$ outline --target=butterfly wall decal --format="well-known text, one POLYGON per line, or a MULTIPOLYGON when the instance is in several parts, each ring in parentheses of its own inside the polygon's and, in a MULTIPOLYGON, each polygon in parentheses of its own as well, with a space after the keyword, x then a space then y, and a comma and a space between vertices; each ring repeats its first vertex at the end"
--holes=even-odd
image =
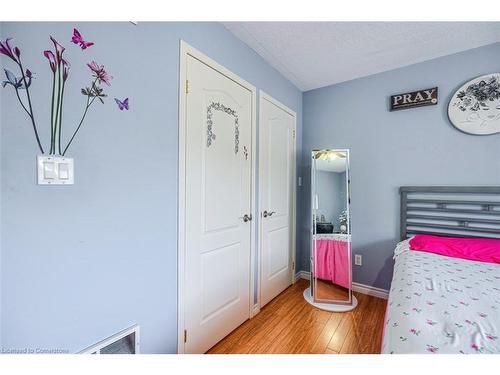
POLYGON ((116 98, 114 98, 116 103, 117 103, 118 107, 121 110, 125 110, 123 109, 129 110, 129 98, 126 98, 122 101, 116 98))
POLYGON ((95 44, 92 42, 88 42, 84 41, 79 31, 75 28, 74 27, 72 39, 71 41, 75 44, 79 45, 81 48, 83 50, 95 44))

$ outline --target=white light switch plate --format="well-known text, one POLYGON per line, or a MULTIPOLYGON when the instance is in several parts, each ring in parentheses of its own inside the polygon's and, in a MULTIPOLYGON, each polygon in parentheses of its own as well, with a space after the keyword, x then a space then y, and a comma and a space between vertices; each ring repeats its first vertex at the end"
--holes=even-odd
POLYGON ((37 158, 37 163, 38 185, 70 185, 74 184, 74 162, 73 158, 57 156, 51 156, 39 155, 37 158))
POLYGON ((362 255, 358 254, 355 254, 355 265, 361 266, 362 264, 362 255))

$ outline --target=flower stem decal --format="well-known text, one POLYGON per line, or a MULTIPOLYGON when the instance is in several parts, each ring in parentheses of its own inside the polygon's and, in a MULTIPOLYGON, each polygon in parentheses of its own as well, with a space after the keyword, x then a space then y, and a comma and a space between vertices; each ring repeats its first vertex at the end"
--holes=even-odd
POLYGON ((0 53, 8 57, 15 62, 21 73, 21 77, 17 78, 11 72, 6 69, 4 70, 7 78, 7 80, 2 83, 3 87, 6 87, 8 82, 15 90, 17 99, 22 107, 30 118, 38 146, 41 152, 44 153, 40 140, 34 116, 29 88, 32 78, 32 73, 28 68, 25 72, 21 60, 21 50, 17 47, 12 48, 8 42, 13 38, 7 38, 4 42, 0 41, 0 53), (26 106, 22 99, 19 92, 20 89, 24 89, 28 105, 26 106), (25 78, 28 74, 28 79, 25 78))
POLYGON ((51 137, 50 154, 61 154, 62 113, 62 109, 65 83, 69 72, 69 63, 63 58, 63 54, 66 49, 58 43, 52 36, 50 38, 54 45, 55 53, 51 51, 44 51, 44 56, 48 59, 50 68, 53 74, 52 86, 51 113, 51 137))
POLYGON ((88 110, 93 103, 97 97, 103 103, 102 97, 106 97, 106 95, 102 93, 102 89, 98 88, 96 85, 98 78, 95 78, 92 84, 90 90, 89 88, 83 89, 81 91, 83 95, 87 96, 85 108, 81 119, 75 131, 69 141, 67 145, 61 155, 65 156, 65 154, 81 127, 87 114, 88 110))
POLYGON ((61 155, 64 156, 69 147, 73 141, 76 135, 80 129, 84 121, 87 114, 88 110, 97 98, 102 103, 104 103, 103 97, 104 98, 108 96, 104 93, 102 88, 101 88, 96 84, 105 82, 109 86, 111 85, 110 81, 113 77, 109 76, 104 67, 98 64, 94 60, 93 62, 86 64, 94 74, 93 75, 94 79, 92 83, 90 88, 82 88, 81 93, 87 97, 86 102, 85 108, 81 119, 77 127, 64 150, 61 155))

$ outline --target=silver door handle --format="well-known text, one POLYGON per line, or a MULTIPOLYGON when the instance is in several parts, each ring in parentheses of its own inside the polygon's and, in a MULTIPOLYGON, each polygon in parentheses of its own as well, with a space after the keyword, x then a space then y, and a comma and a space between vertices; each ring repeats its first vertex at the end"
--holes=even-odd
POLYGON ((252 216, 251 214, 249 215, 246 214, 242 217, 239 218, 241 219, 245 222, 247 222, 252 220, 252 216))
POLYGON ((267 211, 266 209, 263 213, 263 217, 266 218, 269 216, 269 217, 273 215, 275 212, 276 211, 267 212, 267 211))

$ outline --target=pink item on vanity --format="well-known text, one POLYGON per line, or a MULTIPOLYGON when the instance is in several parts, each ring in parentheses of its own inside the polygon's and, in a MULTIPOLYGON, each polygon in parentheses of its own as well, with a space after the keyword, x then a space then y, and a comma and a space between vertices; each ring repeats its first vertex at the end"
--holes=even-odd
POLYGON ((316 242, 316 265, 315 274, 317 278, 330 281, 345 288, 350 288, 350 283, 349 270, 350 264, 348 254, 348 242, 346 241, 335 239, 318 239, 316 242))

